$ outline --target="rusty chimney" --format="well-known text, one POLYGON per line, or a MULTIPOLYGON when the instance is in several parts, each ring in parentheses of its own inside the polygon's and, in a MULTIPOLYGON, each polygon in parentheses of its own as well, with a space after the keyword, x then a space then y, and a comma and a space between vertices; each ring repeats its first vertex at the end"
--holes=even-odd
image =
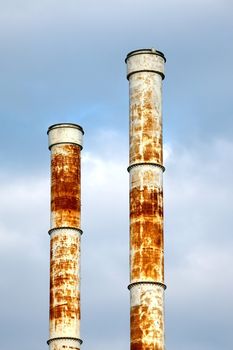
POLYGON ((164 291, 166 287, 164 283, 164 250, 163 227, 163 173, 164 169, 163 161, 162 126, 162 81, 164 77, 164 68, 165 58, 162 52, 152 49, 141 49, 129 53, 126 58, 130 100, 129 112, 130 122, 130 141, 129 164, 128 170, 130 175, 130 283, 129 287, 130 293, 130 334, 131 350, 164 350, 164 291))
POLYGON ((48 130, 49 146, 51 153, 51 220, 49 233, 50 237, 50 328, 48 344, 50 350, 80 349, 82 342, 80 338, 80 243, 82 231, 80 228, 80 211, 81 207, 80 190, 80 156, 82 145, 83 130, 79 125, 68 123, 51 125, 48 130))

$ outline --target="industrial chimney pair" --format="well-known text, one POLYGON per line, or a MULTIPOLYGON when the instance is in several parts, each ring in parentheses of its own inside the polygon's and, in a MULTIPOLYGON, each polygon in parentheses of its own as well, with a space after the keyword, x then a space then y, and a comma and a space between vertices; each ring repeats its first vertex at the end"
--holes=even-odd
MULTIPOLYGON (((130 100, 130 141, 129 164, 128 170, 130 175, 130 282, 129 286, 130 294, 130 326, 131 350, 165 350, 164 339, 164 263, 163 217, 163 174, 162 123, 162 81, 164 77, 164 69, 165 57, 162 53, 154 49, 143 49, 130 52, 126 58, 130 100)), ((68 123, 51 125, 48 130, 49 146, 51 153, 51 226, 49 231, 50 237, 50 336, 48 343, 50 350, 79 350, 82 343, 80 336, 80 246, 82 232, 80 222, 81 203, 80 184, 80 155, 82 148, 83 129, 79 125, 68 123)))

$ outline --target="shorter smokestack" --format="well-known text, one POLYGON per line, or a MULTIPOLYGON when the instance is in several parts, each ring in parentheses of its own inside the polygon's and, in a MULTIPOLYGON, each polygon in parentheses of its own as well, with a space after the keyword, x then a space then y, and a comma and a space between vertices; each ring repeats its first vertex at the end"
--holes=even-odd
POLYGON ((48 130, 49 144, 49 148, 51 152, 51 221, 49 233, 50 237, 50 335, 48 342, 49 350, 79 350, 82 343, 80 336, 80 245, 82 231, 80 222, 81 212, 81 199, 80 182, 81 178, 80 159, 80 153, 82 149, 82 138, 84 133, 82 128, 78 125, 69 123, 51 125, 48 130))

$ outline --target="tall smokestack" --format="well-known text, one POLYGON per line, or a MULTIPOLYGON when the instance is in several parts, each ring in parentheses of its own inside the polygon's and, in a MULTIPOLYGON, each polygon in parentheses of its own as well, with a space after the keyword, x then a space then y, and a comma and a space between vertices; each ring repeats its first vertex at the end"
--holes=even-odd
POLYGON ((48 341, 49 349, 52 350, 80 349, 82 342, 80 338, 80 242, 82 232, 80 228, 80 211, 81 207, 80 190, 80 155, 82 147, 82 138, 84 133, 82 128, 75 124, 66 123, 51 125, 48 130, 49 146, 51 153, 51 221, 49 233, 50 235, 50 337, 48 341))
POLYGON ((130 175, 130 283, 129 287, 130 293, 130 328, 131 350, 164 350, 164 291, 166 287, 164 283, 164 250, 163 227, 163 171, 162 116, 161 99, 162 81, 164 77, 164 69, 165 57, 162 53, 154 49, 143 49, 130 52, 126 57, 127 69, 127 78, 129 82, 130 108, 130 149, 128 170, 130 175))

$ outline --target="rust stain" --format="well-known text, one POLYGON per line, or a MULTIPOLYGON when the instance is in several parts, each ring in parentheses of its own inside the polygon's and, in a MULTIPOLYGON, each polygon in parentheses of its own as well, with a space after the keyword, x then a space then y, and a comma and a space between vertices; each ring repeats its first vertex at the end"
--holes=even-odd
POLYGON ((131 307, 130 316, 130 324, 131 346, 131 350, 163 350, 163 343, 162 339, 163 333, 163 316, 162 311, 158 308, 152 307, 145 305, 140 305, 131 307), (159 323, 159 328, 155 328, 155 322, 159 323))
POLYGON ((52 330, 56 332, 57 327, 62 326, 62 327, 72 325, 75 327, 77 320, 80 320, 80 293, 78 289, 79 285, 79 277, 77 271, 79 270, 80 240, 78 236, 70 236, 69 233, 60 233, 51 238, 50 261, 50 315, 51 327, 55 328, 52 330))
POLYGON ((154 187, 150 188, 145 185, 143 189, 136 187, 132 188, 130 192, 130 218, 132 219, 142 217, 158 216, 159 218, 163 218, 163 193, 161 189, 154 187))
POLYGON ((63 226, 80 228, 80 211, 81 207, 80 194, 80 147, 73 145, 61 145, 59 146, 55 146, 61 149, 61 153, 52 153, 51 168, 51 205, 52 217, 54 218, 53 227, 59 227, 63 226))
POLYGON ((130 196, 130 236, 131 258, 131 281, 144 280, 154 280, 163 283, 164 279, 164 274, 163 261, 164 255, 163 248, 164 250, 163 231, 163 193, 161 189, 155 187, 149 188, 145 185, 142 189, 136 187, 131 189, 130 196))
MULTIPOLYGON (((131 97, 130 114, 130 163, 143 162, 155 162, 161 164, 163 163, 162 144, 162 125, 159 107, 159 102, 157 100, 152 87, 148 88, 146 85, 153 85, 149 78, 145 78, 145 87, 144 90, 135 89, 132 93, 131 97)), ((139 80, 144 80, 141 76, 139 80)))

